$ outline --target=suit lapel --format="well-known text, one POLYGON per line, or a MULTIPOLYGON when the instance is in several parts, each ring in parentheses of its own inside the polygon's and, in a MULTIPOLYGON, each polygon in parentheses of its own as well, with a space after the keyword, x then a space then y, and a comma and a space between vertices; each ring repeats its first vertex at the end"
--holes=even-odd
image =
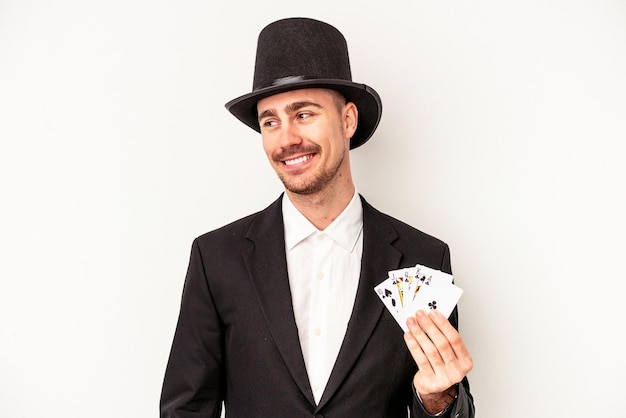
MULTIPOLYGON (((282 216, 282 198, 280 198, 259 214, 251 225, 245 237, 254 244, 242 254, 262 311, 276 345, 298 387, 311 404, 315 404, 299 342, 298 331, 294 316, 285 255, 284 226, 282 216)), ((371 335, 384 309, 373 289, 379 283, 386 278, 389 270, 398 268, 403 255, 392 244, 397 238, 397 233, 378 211, 361 198, 363 205, 363 251, 361 265, 361 273, 354 307, 344 340, 328 383, 318 406, 318 410, 332 397, 353 366, 371 335)))
POLYGON ((397 238, 397 233, 381 215, 362 198, 363 207, 363 249, 361 265, 361 271, 354 308, 347 329, 346 334, 328 383, 318 406, 318 410, 331 398, 353 366, 371 335, 384 309, 384 305, 380 302, 373 289, 378 284, 387 277, 388 271, 397 268, 402 258, 402 254, 392 244, 397 238))
POLYGON ((282 215, 282 198, 280 198, 259 214, 250 227, 246 236, 254 244, 242 254, 262 311, 275 343, 296 383, 302 392, 311 403, 315 404, 300 346, 297 327, 294 316, 286 262, 284 234, 284 227, 282 215))

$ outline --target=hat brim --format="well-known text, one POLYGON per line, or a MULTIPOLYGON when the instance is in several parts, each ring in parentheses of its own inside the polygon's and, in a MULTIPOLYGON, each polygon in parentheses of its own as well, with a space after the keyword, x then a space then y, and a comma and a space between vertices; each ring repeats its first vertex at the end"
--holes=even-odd
POLYGON ((350 149, 356 148, 364 144, 372 136, 380 121, 382 114, 382 102, 377 92, 369 86, 345 80, 329 79, 306 79, 289 83, 269 86, 244 95, 229 101, 225 106, 235 117, 255 131, 260 132, 260 127, 258 121, 257 104, 259 100, 277 94, 293 90, 309 88, 326 88, 336 90, 343 94, 348 102, 353 102, 357 107, 359 116, 357 129, 350 142, 350 149))

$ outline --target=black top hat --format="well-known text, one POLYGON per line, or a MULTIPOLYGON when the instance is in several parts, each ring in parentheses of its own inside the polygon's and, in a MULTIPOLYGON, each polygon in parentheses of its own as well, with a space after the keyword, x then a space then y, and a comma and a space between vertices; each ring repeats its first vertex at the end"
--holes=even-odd
POLYGON ((328 88, 341 92, 349 102, 355 103, 359 112, 359 117, 357 130, 351 139, 350 148, 355 148, 363 144, 371 137, 378 125, 382 112, 382 103, 376 91, 367 85, 352 82, 346 39, 335 27, 323 22, 306 18, 290 18, 274 22, 265 27, 259 34, 252 92, 231 100, 224 106, 241 121, 260 133, 256 104, 260 99, 291 90, 306 88, 328 88))

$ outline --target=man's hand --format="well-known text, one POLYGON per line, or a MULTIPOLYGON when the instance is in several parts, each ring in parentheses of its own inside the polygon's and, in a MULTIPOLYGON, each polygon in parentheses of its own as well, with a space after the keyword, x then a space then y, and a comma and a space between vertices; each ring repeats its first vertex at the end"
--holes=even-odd
POLYGON ((457 331, 439 311, 433 310, 428 313, 420 310, 415 316, 407 319, 408 332, 404 334, 405 341, 419 369, 413 380, 415 388, 422 399, 423 404, 428 413, 435 414, 440 412, 456 397, 456 389, 454 385, 462 380, 473 367, 473 361, 462 339, 457 331))

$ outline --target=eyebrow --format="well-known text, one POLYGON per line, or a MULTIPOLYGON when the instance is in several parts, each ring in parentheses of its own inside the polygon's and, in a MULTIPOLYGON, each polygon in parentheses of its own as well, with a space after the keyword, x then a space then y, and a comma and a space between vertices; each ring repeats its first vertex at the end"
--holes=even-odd
MULTIPOLYGON (((323 107, 317 103, 311 102, 304 101, 300 102, 295 102, 287 104, 283 109, 285 113, 292 113, 304 107, 311 106, 321 109, 323 107)), ((275 109, 267 109, 259 114, 258 119, 259 121, 266 117, 274 116, 278 115, 275 109)))

